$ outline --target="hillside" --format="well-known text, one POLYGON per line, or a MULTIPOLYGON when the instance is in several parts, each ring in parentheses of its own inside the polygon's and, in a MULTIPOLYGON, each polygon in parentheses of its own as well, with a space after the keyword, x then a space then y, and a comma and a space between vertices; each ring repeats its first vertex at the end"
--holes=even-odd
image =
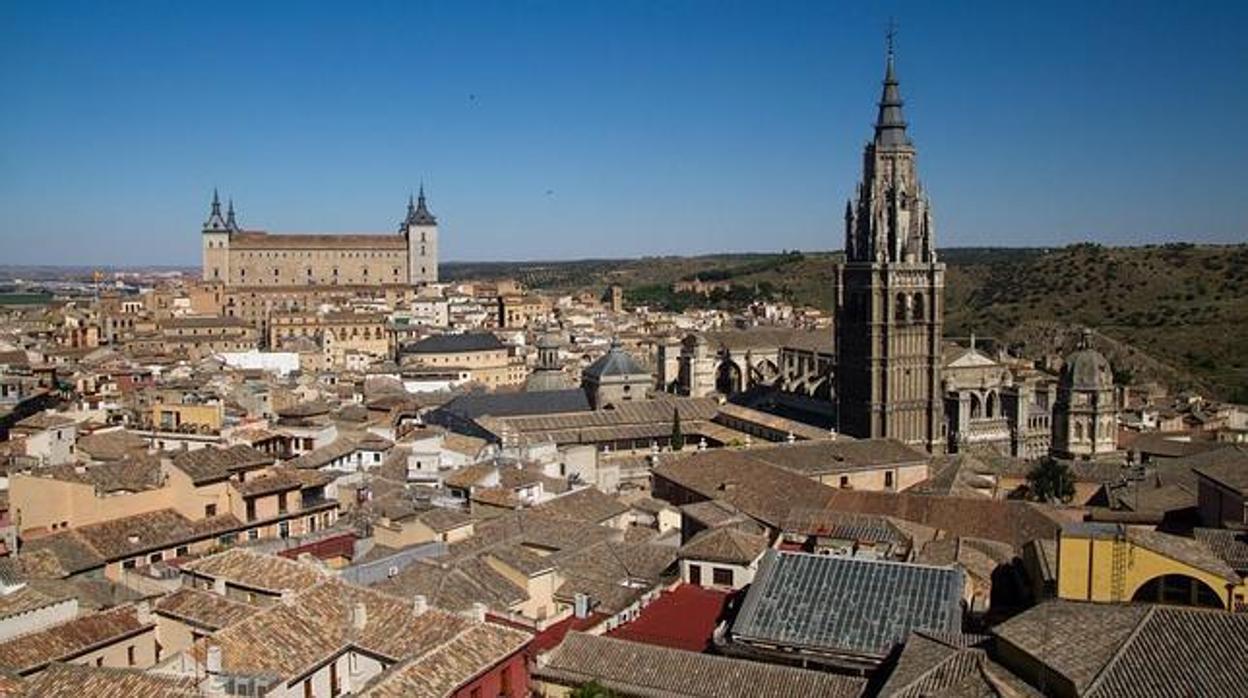
MULTIPOLYGON (((1120 375, 1141 380, 1160 380, 1176 388, 1194 388, 1225 399, 1248 402, 1248 245, 1224 246, 1168 245, 1112 248, 1083 244, 1050 250, 1029 248, 957 248, 940 251, 948 267, 946 299, 946 336, 976 335, 1000 341, 1032 357, 1072 347, 1078 326, 1094 327, 1120 375)), ((694 304, 734 307, 753 296, 769 296, 798 304, 829 308, 837 253, 777 253, 558 262, 445 265, 448 278, 516 277, 531 287, 558 292, 586 290, 599 293, 610 283, 624 285, 630 302, 683 307, 694 304), (727 280, 739 288, 710 300, 670 292, 672 282, 696 277, 706 280, 727 280)))

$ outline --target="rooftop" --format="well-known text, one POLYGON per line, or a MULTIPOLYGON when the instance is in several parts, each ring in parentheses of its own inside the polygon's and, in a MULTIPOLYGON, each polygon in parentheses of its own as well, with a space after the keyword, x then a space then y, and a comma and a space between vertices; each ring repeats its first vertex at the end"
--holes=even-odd
POLYGON ((799 646, 812 650, 882 659, 914 629, 958 634, 961 630, 963 573, 954 567, 937 567, 860 559, 767 551, 731 631, 733 638, 777 646, 799 646))
POLYGON ((828 698, 857 697, 866 685, 864 680, 788 667, 709 655, 571 631, 557 648, 540 656, 534 671, 536 677, 578 686, 591 680, 624 695, 662 696, 680 696, 684 698, 788 698, 792 696, 822 696, 828 698))

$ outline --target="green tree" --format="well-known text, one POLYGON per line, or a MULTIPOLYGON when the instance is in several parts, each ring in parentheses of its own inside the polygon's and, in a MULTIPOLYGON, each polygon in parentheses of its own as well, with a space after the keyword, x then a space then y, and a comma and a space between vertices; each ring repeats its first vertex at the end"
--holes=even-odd
POLYGON ((683 449, 685 441, 681 428, 680 416, 678 410, 674 409, 673 414, 672 430, 670 440, 670 446, 673 451, 679 451, 683 449))
POLYGON ((616 698, 617 694, 599 684, 597 681, 591 680, 591 681, 578 687, 569 694, 569 698, 616 698))
POLYGON ((1069 502, 1075 494, 1074 479, 1073 473, 1067 464, 1052 458, 1045 458, 1034 467, 1027 475, 1029 498, 1039 501, 1054 501, 1069 502))

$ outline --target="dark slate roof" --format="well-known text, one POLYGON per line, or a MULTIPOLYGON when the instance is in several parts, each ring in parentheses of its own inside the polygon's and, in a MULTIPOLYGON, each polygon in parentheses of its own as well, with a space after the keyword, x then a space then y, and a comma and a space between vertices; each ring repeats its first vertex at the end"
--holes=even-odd
POLYGON ((1067 357, 1061 373, 1060 380, 1062 384, 1077 390, 1098 390, 1113 387, 1113 375, 1109 363, 1101 353, 1091 347, 1089 334, 1085 333, 1080 348, 1067 357))
POLYGON ((1184 458, 1183 463, 1192 467, 1193 471, 1202 476, 1241 493, 1248 493, 1248 446, 1237 444, 1236 445, 1184 458))
POLYGON ((551 414, 588 411, 591 409, 585 393, 578 389, 563 390, 528 393, 527 392, 461 395, 440 408, 436 411, 450 413, 462 418, 473 419, 487 415, 498 417, 551 414))
POLYGON ((990 660, 985 649, 981 646, 987 638, 983 636, 964 635, 949 637, 933 633, 916 632, 911 634, 879 695, 888 698, 947 698, 1001 696, 1016 698, 1037 698, 1042 695, 1003 667, 990 660))
POLYGON ((403 354, 424 354, 484 351, 505 349, 507 347, 492 333, 468 333, 466 334, 453 334, 433 335, 404 346, 402 350, 403 354))
POLYGON ((900 95, 899 82, 896 77, 893 54, 890 46, 887 59, 886 72, 875 127, 875 144, 886 147, 907 146, 911 144, 906 132, 906 123, 902 114, 903 101, 900 95))
POLYGON ((1192 695, 1214 698, 1243 696, 1243 687, 1248 684, 1248 662, 1243 661, 1243 648, 1248 646, 1248 615, 1215 610, 1192 609, 1155 605, 1122 605, 1052 600, 1031 609, 994 628, 995 635, 1045 665, 1087 698, 1180 698, 1192 695))
POLYGON ((599 379, 605 377, 620 376, 649 375, 649 371, 643 367, 629 354, 622 348, 618 342, 613 342, 608 352, 594 362, 582 372, 584 376, 599 379))
POLYGON ((732 637, 781 647, 800 646, 818 651, 860 655, 881 660, 913 630, 953 633, 961 632, 961 598, 964 585, 963 573, 954 567, 937 567, 842 557, 821 556, 768 550, 731 630, 732 637))

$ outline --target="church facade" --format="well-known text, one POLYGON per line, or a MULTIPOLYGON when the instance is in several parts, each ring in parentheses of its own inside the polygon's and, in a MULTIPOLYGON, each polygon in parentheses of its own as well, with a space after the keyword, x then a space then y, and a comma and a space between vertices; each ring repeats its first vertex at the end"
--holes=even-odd
POLYGON ((225 214, 215 191, 209 216, 202 228, 203 280, 231 290, 243 287, 264 290, 296 287, 351 286, 370 287, 423 285, 438 282, 438 222, 429 211, 422 187, 418 199, 409 201, 407 213, 395 234, 271 234, 263 231, 245 230, 238 224, 232 201, 225 214))
POLYGON ((935 453, 942 450, 944 425, 941 384, 945 267, 937 258, 930 203, 917 176, 917 152, 908 135, 891 44, 873 138, 864 149, 862 178, 854 199, 848 202, 845 214, 845 262, 841 269, 836 322, 837 350, 836 388, 840 431, 858 438, 890 437, 935 453))

